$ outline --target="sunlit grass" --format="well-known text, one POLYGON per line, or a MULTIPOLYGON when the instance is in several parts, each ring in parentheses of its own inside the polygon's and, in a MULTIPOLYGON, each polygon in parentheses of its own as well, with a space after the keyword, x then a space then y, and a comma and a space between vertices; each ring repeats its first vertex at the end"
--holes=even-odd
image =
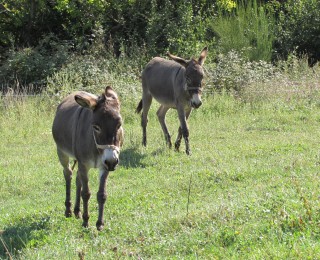
MULTIPOLYGON (((48 100, 44 97, 30 98, 20 101, 11 100, 8 107, 1 107, 0 124, 1 138, 0 149, 1 153, 0 162, 1 181, 0 186, 0 223, 1 237, 8 250, 0 248, 0 258, 5 258, 8 252, 13 258, 30 259, 124 258, 129 257, 148 259, 183 258, 191 259, 226 258, 230 259, 295 258, 317 258, 320 252, 319 205, 319 178, 318 169, 320 161, 319 147, 320 107, 303 100, 295 102, 274 102, 244 103, 227 95, 217 95, 213 97, 205 97, 203 106, 192 113, 189 121, 190 133, 191 156, 185 155, 183 141, 179 154, 165 147, 165 142, 155 114, 157 108, 156 101, 152 106, 149 117, 148 134, 148 145, 145 149, 141 144, 140 116, 133 113, 140 96, 129 97, 122 95, 122 106, 126 141, 122 150, 120 167, 110 175, 108 182, 108 197, 105 214, 106 222, 103 232, 96 232, 97 206, 95 195, 98 188, 98 171, 90 170, 90 185, 93 196, 90 200, 90 225, 88 229, 82 229, 80 220, 64 218, 64 180, 51 135, 51 128, 56 101, 48 100)), ((168 127, 174 140, 177 133, 178 123, 176 111, 168 112, 168 127)))

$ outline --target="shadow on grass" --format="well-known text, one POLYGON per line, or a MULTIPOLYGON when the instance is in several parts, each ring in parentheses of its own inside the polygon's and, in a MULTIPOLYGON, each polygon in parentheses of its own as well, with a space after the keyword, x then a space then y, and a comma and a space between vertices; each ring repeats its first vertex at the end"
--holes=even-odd
POLYGON ((36 215, 38 216, 29 216, 17 219, 12 221, 4 230, 0 231, 0 239, 1 237, 0 246, 0 259, 10 259, 14 256, 19 254, 24 248, 31 247, 35 247, 46 243, 49 230, 50 216, 47 215, 43 216, 36 215))
POLYGON ((125 167, 128 168, 132 168, 145 167, 145 163, 144 165, 141 161, 147 156, 145 155, 140 153, 137 148, 127 148, 129 149, 122 150, 120 154, 120 164, 125 167))

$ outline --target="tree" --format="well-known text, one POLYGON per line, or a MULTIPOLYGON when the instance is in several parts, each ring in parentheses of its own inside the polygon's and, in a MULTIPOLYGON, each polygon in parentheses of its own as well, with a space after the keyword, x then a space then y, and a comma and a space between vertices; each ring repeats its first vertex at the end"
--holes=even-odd
POLYGON ((320 1, 316 0, 288 0, 281 11, 279 17, 279 23, 276 43, 275 48, 280 56, 280 58, 286 58, 290 53, 295 52, 299 55, 308 55, 310 65, 311 65, 320 60, 320 9, 320 1))

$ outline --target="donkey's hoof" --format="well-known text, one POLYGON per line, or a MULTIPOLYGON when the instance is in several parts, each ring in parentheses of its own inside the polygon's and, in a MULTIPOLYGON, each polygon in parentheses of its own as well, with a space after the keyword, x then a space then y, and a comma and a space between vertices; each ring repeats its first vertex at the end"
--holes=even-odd
POLYGON ((82 223, 82 227, 87 228, 88 228, 88 222, 83 221, 85 222, 82 223))
POLYGON ((100 231, 104 228, 104 223, 99 221, 97 221, 96 224, 97 230, 100 231))
POLYGON ((188 149, 187 148, 186 153, 187 155, 191 155, 191 151, 188 149))
POLYGON ((77 219, 80 219, 82 217, 81 212, 80 210, 74 210, 74 214, 77 219))
POLYGON ((65 217, 70 218, 72 215, 72 211, 69 209, 65 211, 65 217))

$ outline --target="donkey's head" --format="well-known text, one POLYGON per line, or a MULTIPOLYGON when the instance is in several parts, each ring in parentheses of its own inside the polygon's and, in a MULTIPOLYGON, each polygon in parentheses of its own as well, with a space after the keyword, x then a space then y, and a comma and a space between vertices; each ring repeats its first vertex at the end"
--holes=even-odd
POLYGON ((192 107, 196 108, 200 107, 202 103, 201 98, 202 89, 203 89, 202 85, 202 81, 204 74, 203 69, 202 67, 206 58, 208 52, 208 48, 206 46, 202 51, 198 60, 194 59, 192 59, 188 61, 184 59, 173 55, 169 53, 166 54, 171 58, 171 59, 185 67, 185 76, 186 84, 185 89, 188 91, 191 98, 190 102, 192 107))
POLYGON ((120 147, 122 144, 122 119, 120 113, 120 103, 117 94, 112 88, 108 86, 103 94, 99 97, 86 92, 82 92, 76 95, 75 99, 78 104, 84 107, 92 110, 92 119, 90 123, 92 128, 92 133, 95 145, 101 155, 102 164, 104 168, 110 171, 113 171, 119 162, 120 147))

